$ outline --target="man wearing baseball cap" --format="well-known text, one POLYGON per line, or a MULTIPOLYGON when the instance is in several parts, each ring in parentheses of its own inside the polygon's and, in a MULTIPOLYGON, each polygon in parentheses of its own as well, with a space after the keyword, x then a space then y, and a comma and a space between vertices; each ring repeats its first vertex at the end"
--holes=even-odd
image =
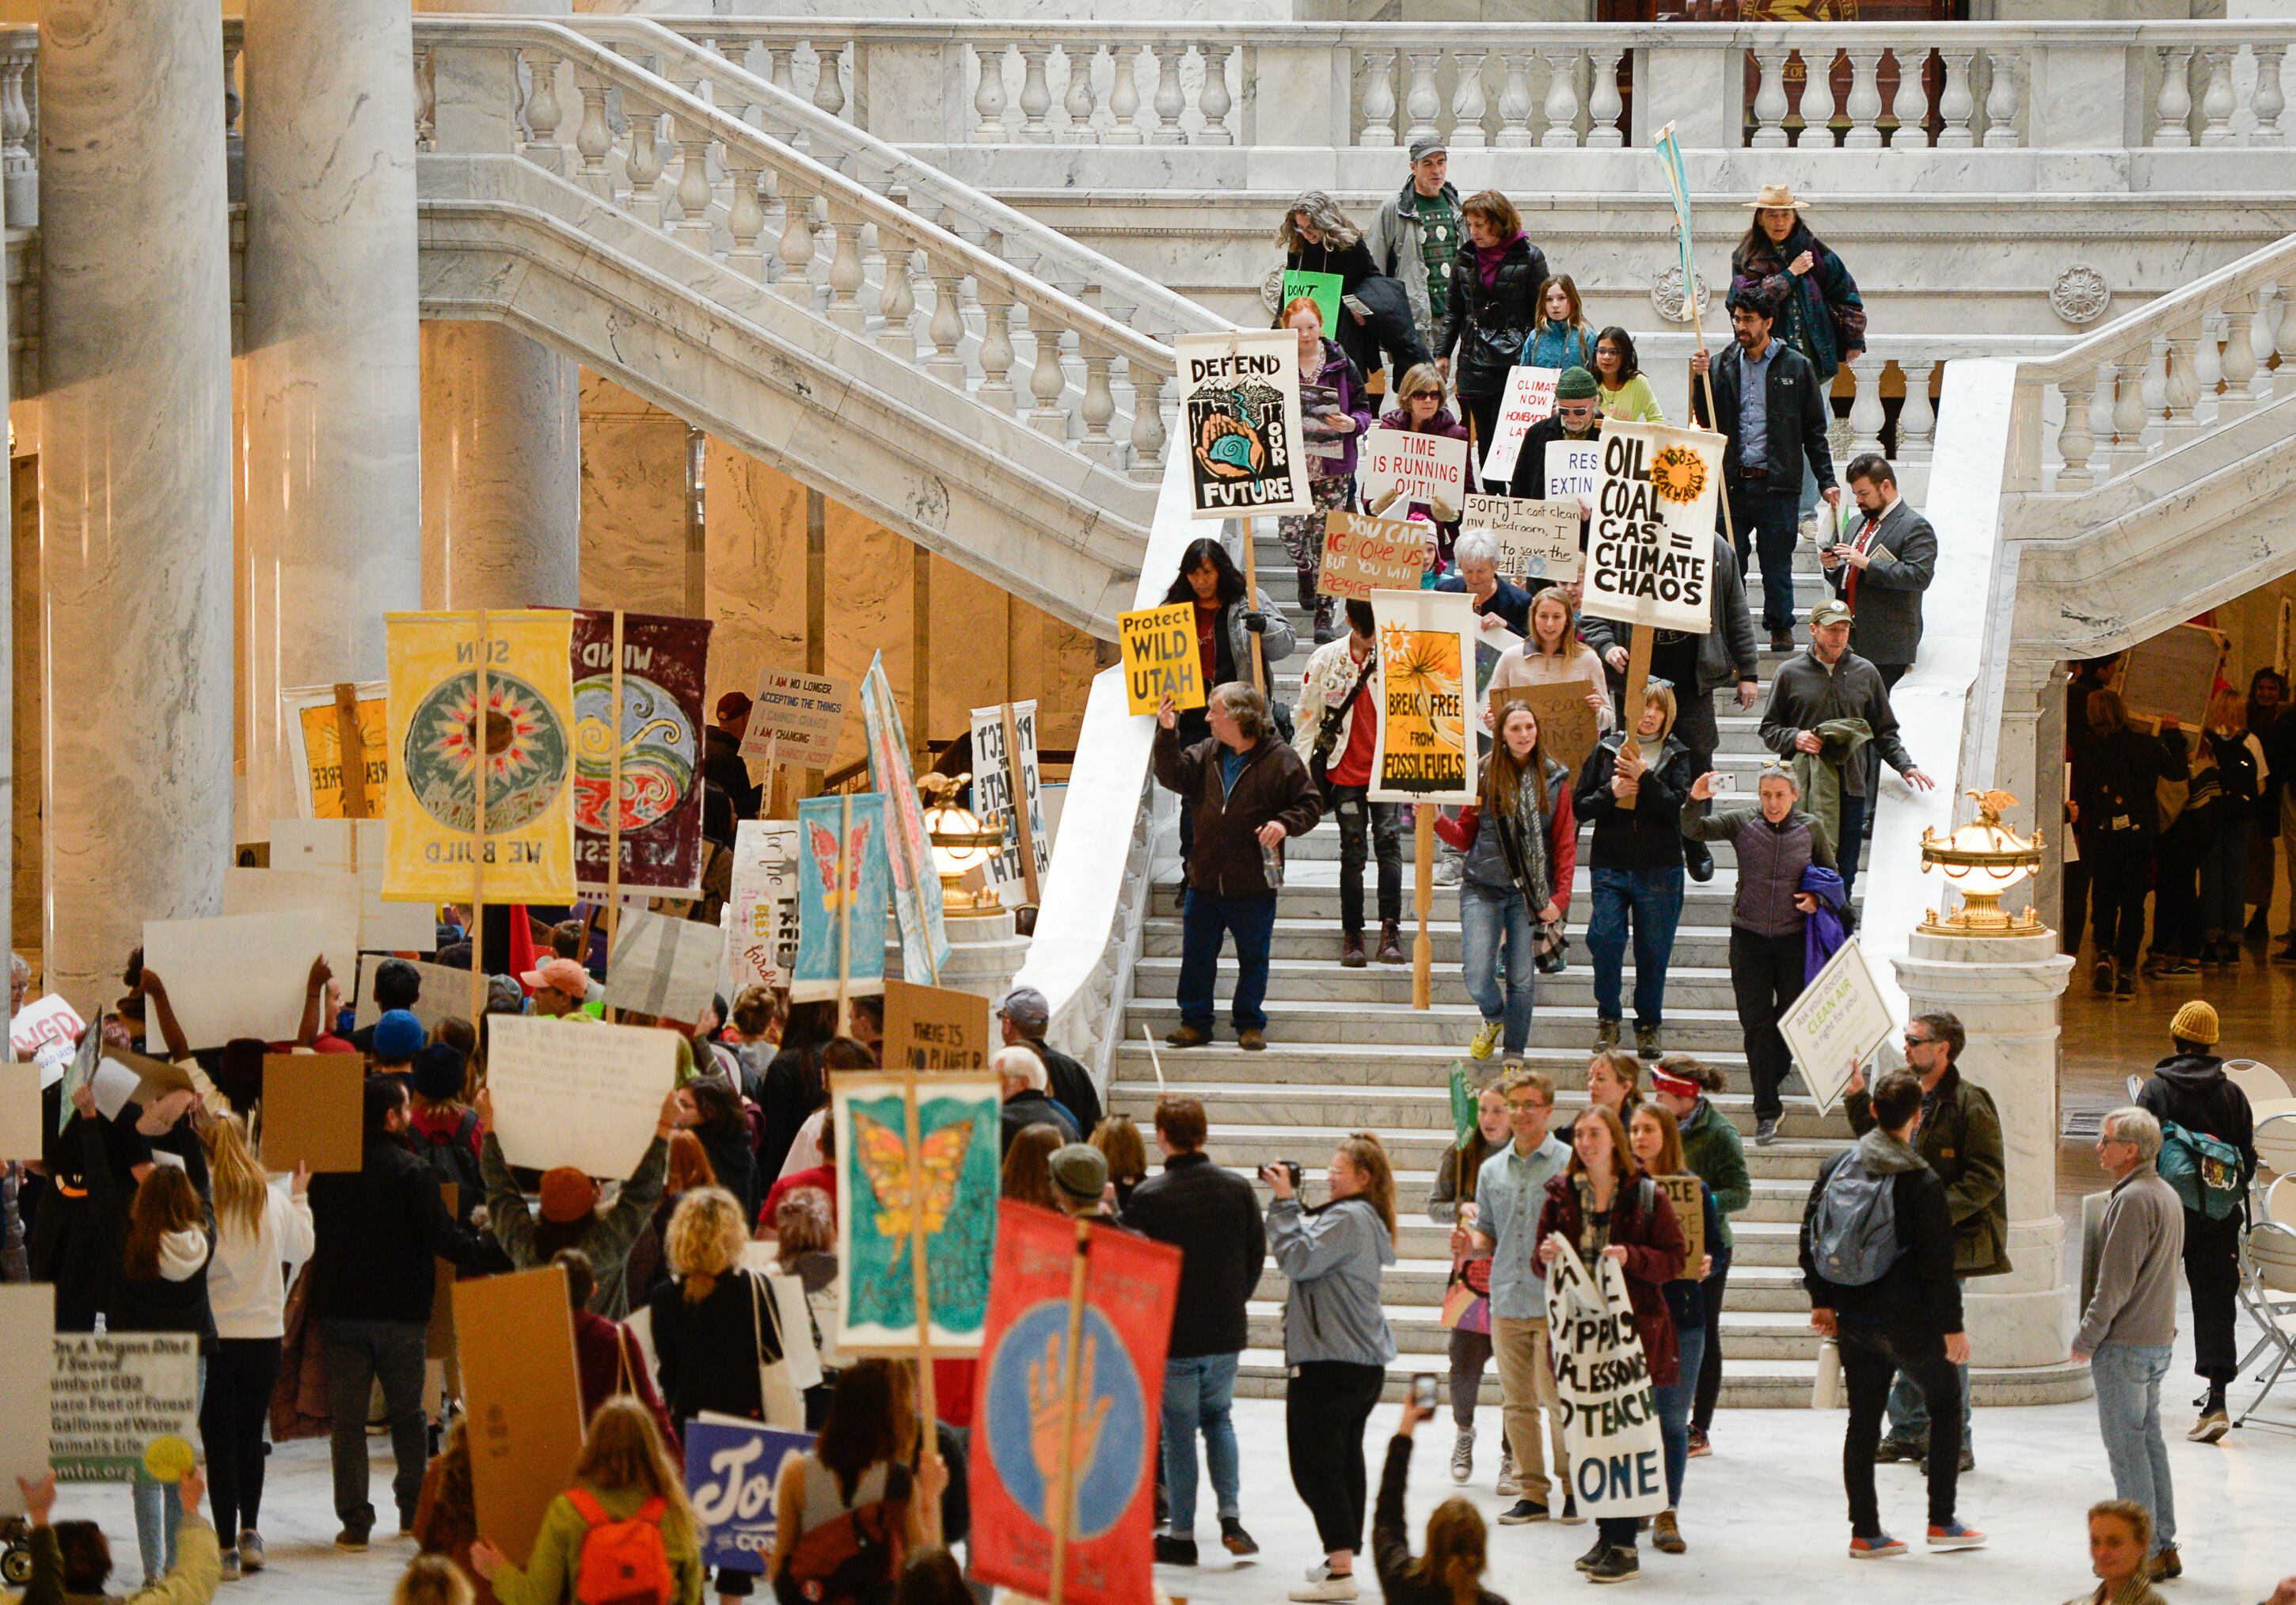
POLYGON ((590 979, 586 970, 574 960, 554 957, 542 962, 536 971, 521 973, 520 979, 532 990, 532 1013, 544 1018, 588 1019, 581 1008, 587 996, 590 979))
POLYGON ((1831 597, 1810 610, 1811 645, 1778 667, 1759 731, 1763 742, 1787 762, 1809 772, 1801 781, 1804 806, 1829 826, 1846 897, 1854 885, 1869 808, 1866 766, 1853 721, 1861 722, 1880 756, 1915 790, 1930 790, 1934 782, 1917 766, 1902 741, 1886 684, 1875 665, 1849 651, 1851 610, 1831 597), (1837 832, 1817 793, 1829 780, 1839 796, 1837 832))
POLYGON ((716 703, 716 722, 708 733, 702 769, 705 786, 703 831, 705 839, 732 848, 736 821, 758 818, 763 789, 752 782, 739 751, 753 707, 750 696, 737 690, 726 692, 716 703))
POLYGON ((1464 234, 1457 192, 1447 180, 1447 155, 1442 138, 1430 133, 1412 140, 1408 151, 1411 173, 1398 193, 1382 203, 1364 241, 1380 273, 1402 282, 1420 341, 1431 349, 1448 308, 1451 275, 1464 234))
POLYGON ((1103 1109, 1089 1072, 1077 1060, 1049 1046, 1045 1038, 1049 1026, 1049 1004, 1044 995, 1035 987, 1017 987, 1007 992, 995 1005, 1004 1045, 1024 1045, 1033 1050, 1047 1067, 1050 1095, 1073 1115, 1082 1134, 1088 1136, 1100 1122, 1103 1109))

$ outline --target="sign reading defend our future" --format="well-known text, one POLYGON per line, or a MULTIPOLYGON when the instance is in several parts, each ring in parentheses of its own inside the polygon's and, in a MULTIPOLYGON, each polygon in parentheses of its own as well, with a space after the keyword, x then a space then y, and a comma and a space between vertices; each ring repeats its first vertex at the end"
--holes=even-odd
POLYGON ((1303 436, 1297 336, 1289 329, 1179 335, 1175 343, 1182 394, 1181 414, 1191 471, 1194 518, 1225 518, 1244 513, 1304 514, 1314 510, 1307 467, 1299 447, 1303 436))

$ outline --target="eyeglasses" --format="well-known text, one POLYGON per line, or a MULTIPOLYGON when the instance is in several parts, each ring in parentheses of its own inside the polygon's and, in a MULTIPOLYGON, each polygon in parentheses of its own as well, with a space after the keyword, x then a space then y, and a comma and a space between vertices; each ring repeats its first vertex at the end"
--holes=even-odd
POLYGON ((1923 1036, 1915 1036, 1909 1031, 1903 1036, 1904 1045, 1910 1047, 1928 1044, 1932 1040, 1923 1036))
POLYGON ((1510 1101, 1506 1106, 1511 1114, 1526 1114, 1547 1112, 1552 1110, 1553 1104, 1525 1100, 1521 1101, 1510 1101))

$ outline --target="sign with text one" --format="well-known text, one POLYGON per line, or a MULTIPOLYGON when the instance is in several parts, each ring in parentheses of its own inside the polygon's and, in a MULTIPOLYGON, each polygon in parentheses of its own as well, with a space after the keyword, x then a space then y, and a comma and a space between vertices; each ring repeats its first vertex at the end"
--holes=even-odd
POLYGON ((487 1083, 495 1106, 496 1131, 509 1165, 539 1170, 568 1165, 594 1177, 621 1179, 633 1172, 652 1142, 663 1101, 675 1086, 677 1060, 676 1036, 659 1028, 508 1015, 489 1017, 487 1083))
POLYGON ((1448 510, 1460 508, 1467 487, 1469 444, 1465 439, 1376 426, 1364 435, 1357 472, 1358 491, 1366 506, 1393 505, 1398 512, 1412 504, 1442 503, 1448 510))
POLYGON ((1181 395, 1180 415, 1190 460, 1194 518, 1214 520, 1254 513, 1300 514, 1313 511, 1302 422, 1297 335, 1288 329, 1178 335, 1174 342, 1181 395))
POLYGON ((1347 599, 1367 599, 1375 589, 1413 590, 1419 586, 1428 562, 1431 528, 1419 522, 1378 518, 1333 509, 1324 514, 1324 535, 1317 588, 1319 594, 1347 599))
POLYGON ((1854 1060, 1872 1070, 1877 1052, 1890 1039, 1897 1026, 1863 955, 1859 938, 1852 937, 1839 948, 1779 1017, 1779 1028, 1823 1114, 1830 1114, 1841 1096, 1854 1060))
POLYGON ((1703 635, 1710 630, 1710 574, 1725 436, 1669 425, 1604 421, 1600 437, 1603 478, 1596 490, 1587 556, 1582 611, 1589 616, 1703 635))
POLYGON ((701 864, 701 768, 707 729, 703 709, 711 620, 629 613, 622 615, 622 672, 619 718, 612 714, 614 616, 611 611, 576 610, 571 637, 576 741, 574 783, 578 887, 586 891, 606 891, 613 839, 610 810, 619 812, 620 888, 673 896, 698 896, 701 864), (610 799, 616 742, 619 745, 619 797, 610 799))
POLYGON ((1119 614, 1119 642, 1125 672, 1128 714, 1156 714, 1162 698, 1170 695, 1178 711, 1204 707, 1208 692, 1201 669, 1194 604, 1185 601, 1156 608, 1125 611, 1119 614))
POLYGON ((775 1544, 778 1482, 783 1468, 811 1449, 813 1434, 782 1430, 744 1419, 704 1411, 689 1419, 684 1432, 685 1486, 694 1515, 703 1529, 701 1563, 707 1567, 760 1574, 767 1570, 775 1544))
POLYGON ((763 763, 770 752, 776 765, 826 769, 832 766, 852 689, 849 682, 768 667, 761 672, 750 715, 738 753, 743 759, 763 763))
POLYGON ((1583 556, 1579 545, 1581 521, 1575 499, 1534 500, 1471 493, 1465 499, 1461 523, 1463 532, 1480 529, 1490 535, 1501 549, 1496 570, 1504 577, 1562 584, 1579 577, 1583 556))
POLYGON ((1530 429, 1553 414, 1562 370, 1554 368, 1517 366, 1511 369, 1490 442, 1487 441, 1480 477, 1486 480, 1505 480, 1514 474, 1523 440, 1530 429))
POLYGON ((1382 692, 1370 794, 1372 801, 1472 802, 1477 795, 1478 732, 1469 719, 1471 676, 1476 663, 1478 626, 1471 600, 1464 593, 1387 590, 1372 594, 1381 658, 1382 692))
POLYGON ((994 1077, 856 1072, 832 1077, 834 1162, 838 1169, 838 1279, 842 1352, 915 1354, 918 1336, 912 1232, 922 1231, 926 1244, 929 1303, 935 1351, 945 1357, 977 1353, 986 1317, 991 1265, 996 1244, 1001 1108, 1000 1086, 994 1077), (918 1141, 914 1150, 907 1140, 906 1085, 914 1079, 918 1141), (922 1219, 912 1191, 922 1181, 922 1219))
POLYGON ((1580 1516, 1596 1519, 1654 1515, 1667 1508, 1662 1444, 1653 1386, 1626 1285, 1623 1266, 1603 1255, 1588 1266, 1565 1240, 1546 1274, 1546 1308, 1555 1381, 1564 1406, 1564 1442, 1570 1487, 1580 1516))

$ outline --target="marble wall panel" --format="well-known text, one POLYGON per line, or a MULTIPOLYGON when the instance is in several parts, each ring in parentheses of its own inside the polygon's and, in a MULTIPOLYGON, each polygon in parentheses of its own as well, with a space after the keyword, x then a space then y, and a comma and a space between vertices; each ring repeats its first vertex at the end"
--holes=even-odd
POLYGON ((581 532, 580 604, 676 615, 691 615, 700 599, 687 595, 685 422, 586 370, 582 376, 581 532))

